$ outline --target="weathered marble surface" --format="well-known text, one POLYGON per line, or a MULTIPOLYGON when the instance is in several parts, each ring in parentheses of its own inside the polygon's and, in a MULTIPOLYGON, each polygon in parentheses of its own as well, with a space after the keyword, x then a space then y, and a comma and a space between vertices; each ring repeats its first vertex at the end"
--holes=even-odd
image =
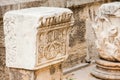
POLYGON ((68 9, 62 8, 57 8, 43 7, 39 7, 37 8, 33 8, 25 9, 14 11, 7 12, 4 17, 4 27, 5 37, 6 55, 6 65, 9 67, 21 68, 28 69, 36 69, 40 68, 57 63, 63 61, 68 55, 67 50, 68 52, 68 33, 69 27, 73 24, 73 20, 72 11, 68 9))
POLYGON ((120 27, 119 29, 120 23, 119 24, 120 20, 120 3, 118 2, 114 3, 104 4, 99 8, 98 16, 96 17, 95 24, 93 24, 93 26, 96 36, 96 43, 97 49, 99 53, 100 57, 111 61, 120 61, 120 48, 119 50, 120 44, 119 45, 120 39, 120 27))
POLYGON ((97 16, 92 26, 93 26, 93 27, 95 34, 96 40, 95 42, 96 46, 100 59, 101 60, 97 60, 96 63, 97 64, 95 69, 92 72, 92 74, 96 77, 107 80, 120 80, 120 51, 120 26, 119 28, 120 24, 120 2, 116 2, 112 3, 104 4, 99 8, 97 16))
MULTIPOLYGON (((78 4, 74 6, 77 6, 76 8, 71 8, 74 13, 74 16, 77 22, 76 22, 74 27, 72 27, 70 34, 70 39, 69 44, 72 45, 69 52, 71 54, 67 60, 63 63, 63 67, 65 68, 72 67, 81 63, 84 62, 85 59, 84 59, 86 55, 86 46, 85 42, 86 43, 84 38, 85 30, 85 21, 87 16, 85 16, 86 14, 87 8, 96 7, 95 5, 84 5, 86 6, 79 8, 81 7, 78 7, 78 4), (81 23, 83 24, 80 24, 81 23)), ((2 22, 4 21, 2 19, 4 13, 11 10, 17 10, 25 8, 35 7, 42 6, 49 6, 62 7, 66 7, 67 5, 66 6, 66 0, 26 0, 28 1, 24 0, 15 0, 15 3, 14 0, 1 0, 0 3, 0 15, 1 19, 0 20, 0 24, 1 22, 0 27, 1 25, 0 31, 0 47, 5 47, 4 42, 3 25, 3 23, 1 23, 2 22)), ((5 66, 0 66, 1 70, 1 71, 0 75, 3 76, 7 74, 8 73, 7 69, 5 73, 5 66)), ((8 79, 7 75, 6 77, 0 77, 0 80, 8 80, 8 79)), ((3 59, 5 56, 5 55, 0 56, 2 57, 4 57, 0 59, 3 59)), ((84 4, 80 4, 79 6, 81 6, 84 4)), ((68 2, 67 2, 68 5, 70 3, 68 2)), ((5 65, 5 62, 1 62, 4 63, 5 65)), ((75 1, 73 0, 72 0, 73 2, 75 1)), ((68 6, 70 7, 71 7, 73 6, 68 6)), ((98 3, 101 4, 103 3, 98 3)), ((90 50, 92 50, 91 48, 90 50)), ((2 53, 1 51, 0 53, 2 53)), ((3 54, 5 54, 4 52, 3 54)))

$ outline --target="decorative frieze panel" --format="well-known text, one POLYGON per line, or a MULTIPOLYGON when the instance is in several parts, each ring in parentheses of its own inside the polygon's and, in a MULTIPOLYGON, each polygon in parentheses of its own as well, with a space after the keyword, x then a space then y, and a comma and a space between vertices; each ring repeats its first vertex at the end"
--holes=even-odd
POLYGON ((97 16, 94 24, 93 25, 94 30, 96 37, 96 41, 95 41, 97 49, 99 53, 99 56, 104 59, 111 61, 120 61, 120 47, 119 49, 120 45, 119 43, 120 41, 120 27, 119 29, 120 23, 119 25, 120 17, 119 19, 120 15, 120 9, 119 11, 120 6, 120 3, 118 2, 114 3, 111 3, 102 5, 99 9, 99 12, 97 16))
POLYGON ((67 22, 69 23, 64 23, 56 25, 46 27, 42 28, 40 28, 38 29, 37 38, 37 54, 38 54, 37 58, 38 56, 37 60, 37 64, 38 66, 42 64, 41 63, 45 64, 51 62, 51 60, 54 61, 56 61, 57 58, 62 59, 62 58, 66 58, 68 54, 66 52, 67 48, 65 47, 68 47, 67 40, 68 42, 68 32, 69 26, 67 26, 71 23, 67 22))
POLYGON ((37 69, 41 68, 54 64, 64 61, 65 59, 68 55, 67 51, 68 41, 68 33, 69 27, 73 24, 73 20, 72 11, 68 9, 63 8, 45 7, 38 7, 36 8, 31 8, 7 12, 4 17, 4 27, 5 37, 6 55, 6 65, 9 67, 21 68, 28 69, 37 69))

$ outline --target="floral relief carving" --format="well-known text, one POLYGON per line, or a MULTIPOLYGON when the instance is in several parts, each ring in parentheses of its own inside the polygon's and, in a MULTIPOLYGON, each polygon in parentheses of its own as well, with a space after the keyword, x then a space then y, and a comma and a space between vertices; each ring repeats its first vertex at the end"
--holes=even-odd
POLYGON ((115 3, 119 5, 113 5, 111 2, 110 4, 106 4, 102 5, 99 9, 98 14, 93 25, 93 27, 96 37, 96 41, 95 41, 98 52, 100 57, 107 60, 114 61, 120 61, 120 47, 119 49, 120 45, 120 31, 119 27, 120 25, 116 22, 119 21, 120 21, 120 19, 116 18, 120 15, 116 14, 120 12, 119 7, 120 9, 120 5, 119 3, 115 3))
POLYGON ((67 26, 63 23, 62 27, 60 28, 53 29, 55 28, 53 27, 57 27, 55 25, 49 30, 42 31, 41 27, 38 32, 38 36, 37 39, 38 43, 37 41, 38 49, 38 64, 42 61, 54 59, 57 57, 58 57, 58 58, 66 55, 66 42, 67 38, 68 26, 67 26))
POLYGON ((74 20, 73 18, 72 11, 68 9, 64 8, 60 8, 42 7, 39 7, 35 8, 31 8, 18 10, 12 11, 5 13, 4 20, 5 43, 6 51, 6 65, 9 67, 21 68, 33 70, 33 69, 37 69, 41 68, 58 63, 64 61, 67 57, 68 55, 66 51, 67 51, 68 39, 67 40, 68 35, 68 31, 69 27, 73 25, 74 20))

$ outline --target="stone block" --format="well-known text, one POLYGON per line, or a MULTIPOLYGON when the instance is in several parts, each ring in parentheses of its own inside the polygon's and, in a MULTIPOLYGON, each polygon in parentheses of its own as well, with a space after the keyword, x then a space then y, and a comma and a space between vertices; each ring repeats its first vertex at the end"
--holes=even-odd
POLYGON ((6 55, 6 65, 9 67, 21 68, 28 69, 36 69, 44 67, 50 65, 58 63, 62 61, 68 56, 67 52, 68 40, 68 35, 69 25, 70 27, 73 23, 73 20, 72 11, 68 9, 62 8, 53 8, 43 7, 40 7, 36 8, 24 9, 20 10, 7 12, 4 17, 4 27, 5 37, 6 55))

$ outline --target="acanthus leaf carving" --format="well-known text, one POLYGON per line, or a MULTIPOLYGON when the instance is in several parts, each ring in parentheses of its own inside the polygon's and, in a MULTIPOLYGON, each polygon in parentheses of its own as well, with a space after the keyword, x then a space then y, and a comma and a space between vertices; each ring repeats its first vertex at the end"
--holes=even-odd
POLYGON ((119 5, 114 5, 113 3, 107 4, 102 5, 99 9, 98 14, 93 25, 93 27, 96 37, 96 41, 95 41, 98 52, 101 58, 112 61, 120 61, 120 47, 119 49, 120 45, 120 32, 119 27, 120 25, 117 25, 117 23, 115 24, 116 23, 112 21, 115 20, 115 17, 117 21, 117 15, 114 14, 119 11, 120 5, 118 2, 119 5))

